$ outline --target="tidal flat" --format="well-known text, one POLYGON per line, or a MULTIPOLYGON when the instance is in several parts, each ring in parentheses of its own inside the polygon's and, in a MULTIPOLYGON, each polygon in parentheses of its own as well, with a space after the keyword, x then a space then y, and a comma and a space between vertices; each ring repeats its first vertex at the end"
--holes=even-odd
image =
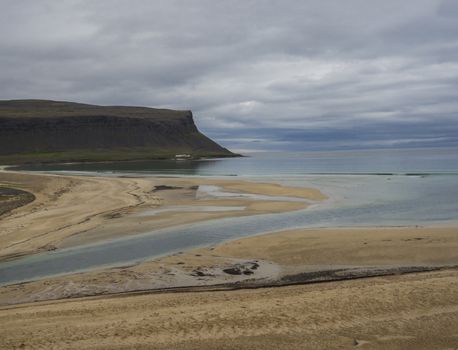
MULTIPOLYGON (((0 182, 34 194, 34 201, 5 213, 1 218, 0 276, 3 280, 0 295, 1 346, 7 348, 32 347, 45 344, 60 348, 106 349, 115 343, 124 349, 216 348, 227 349, 248 345, 254 349, 271 349, 286 345, 314 349, 358 346, 370 348, 415 349, 452 347, 457 341, 452 325, 458 323, 458 230, 451 219, 438 226, 433 220, 424 225, 337 227, 295 227, 299 218, 304 221, 331 214, 345 202, 353 213, 356 205, 365 206, 363 197, 346 198, 346 194, 354 190, 352 181, 345 183, 346 193, 339 182, 327 180, 330 186, 305 186, 294 179, 279 181, 254 179, 130 175, 108 176, 39 174, 5 171, 0 173, 0 182), (140 259, 96 264, 83 268, 76 266, 66 271, 35 271, 45 259, 59 268, 81 251, 92 252, 93 256, 107 256, 93 247, 105 248, 111 244, 127 251, 140 254, 140 259), (169 234, 173 243, 187 241, 183 250, 172 245, 168 252, 155 254, 155 244, 145 245, 169 234), (33 274, 23 280, 8 279, 7 271, 20 272, 20 266, 33 274), (122 245, 138 240, 150 256, 122 245), (193 235, 213 231, 210 241, 193 240, 193 235)), ((318 179, 308 178, 307 184, 316 184, 318 179)))

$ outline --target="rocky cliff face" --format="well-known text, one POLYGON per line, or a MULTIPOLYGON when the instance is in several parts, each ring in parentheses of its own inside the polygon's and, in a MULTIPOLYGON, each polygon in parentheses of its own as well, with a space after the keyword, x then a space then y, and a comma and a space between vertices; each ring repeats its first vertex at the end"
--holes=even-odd
POLYGON ((12 101, 0 101, 0 158, 27 161, 53 161, 108 160, 162 158, 169 157, 183 152, 195 156, 233 156, 234 154, 219 145, 198 131, 194 123, 191 111, 181 111, 136 107, 106 107, 64 102, 36 100, 16 100, 12 101))

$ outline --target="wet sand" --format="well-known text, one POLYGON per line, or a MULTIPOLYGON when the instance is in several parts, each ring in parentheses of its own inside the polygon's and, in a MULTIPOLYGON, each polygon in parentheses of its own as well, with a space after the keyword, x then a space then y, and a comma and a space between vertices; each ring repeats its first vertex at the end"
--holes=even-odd
POLYGON ((300 229, 261 235, 226 242, 215 248, 212 253, 237 257, 255 257, 262 259, 274 261, 285 266, 300 266, 353 265, 357 266, 366 265, 380 266, 385 265, 406 265, 427 264, 431 265, 458 264, 458 228, 452 227, 406 227, 388 228, 368 228, 300 229))
POLYGON ((454 228, 366 228, 349 229, 302 229, 255 236, 229 241, 213 247, 200 248, 129 266, 87 272, 0 287, 0 306, 39 301, 142 291, 152 291, 159 292, 186 289, 195 290, 234 289, 289 285, 403 274, 422 271, 430 271, 458 267, 458 229, 454 228))
POLYGON ((31 193, 26 191, 16 189, 5 186, 0 186, 0 216, 4 215, 15 209, 23 206, 35 200, 35 196, 31 193))
POLYGON ((292 196, 312 200, 321 200, 326 197, 314 189, 293 189, 271 184, 253 183, 207 179, 147 177, 143 178, 91 177, 25 174, 17 172, 0 172, 0 184, 32 192, 37 197, 32 203, 16 209, 1 217, 0 242, 0 261, 37 252, 84 244, 141 233, 165 227, 218 218, 296 210, 305 208, 308 203, 300 202, 251 200, 242 198, 230 199, 196 198, 196 187, 203 184, 220 186, 229 191, 237 191, 279 196, 292 196), (152 216, 136 216, 131 214, 156 208, 179 205, 210 206, 242 206, 247 208, 241 211, 197 212, 165 212, 152 216))

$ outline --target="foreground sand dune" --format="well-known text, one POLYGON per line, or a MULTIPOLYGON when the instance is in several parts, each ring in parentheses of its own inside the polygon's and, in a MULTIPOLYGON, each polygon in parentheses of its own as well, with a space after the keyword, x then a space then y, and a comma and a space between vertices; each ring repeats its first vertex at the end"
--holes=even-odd
POLYGON ((301 286, 220 292, 181 293, 73 300, 4 309, 0 311, 0 349, 26 348, 59 349, 295 349, 350 349, 354 348, 405 350, 456 349, 458 340, 458 271, 453 270, 437 272, 301 286))

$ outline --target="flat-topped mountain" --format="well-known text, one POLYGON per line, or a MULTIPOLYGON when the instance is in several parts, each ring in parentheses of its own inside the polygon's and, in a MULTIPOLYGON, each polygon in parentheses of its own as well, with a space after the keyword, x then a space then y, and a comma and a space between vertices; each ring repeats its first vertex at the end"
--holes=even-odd
POLYGON ((185 154, 191 157, 229 157, 237 156, 199 132, 193 120, 192 112, 141 107, 109 106, 101 106, 67 102, 40 100, 0 100, 0 163, 7 164, 26 162, 89 161, 98 161, 171 158, 179 154, 185 154))

